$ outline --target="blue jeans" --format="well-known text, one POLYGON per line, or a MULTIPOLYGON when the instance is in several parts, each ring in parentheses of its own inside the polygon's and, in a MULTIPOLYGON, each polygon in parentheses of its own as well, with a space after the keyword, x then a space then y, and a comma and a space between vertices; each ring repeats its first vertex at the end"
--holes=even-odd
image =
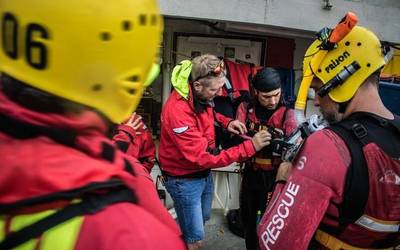
POLYGON ((179 224, 184 236, 185 241, 188 243, 193 243, 204 239, 205 234, 204 231, 204 223, 210 218, 213 193, 213 179, 211 173, 206 177, 193 179, 172 177, 168 176, 165 185, 174 202, 175 210, 177 214, 179 224))

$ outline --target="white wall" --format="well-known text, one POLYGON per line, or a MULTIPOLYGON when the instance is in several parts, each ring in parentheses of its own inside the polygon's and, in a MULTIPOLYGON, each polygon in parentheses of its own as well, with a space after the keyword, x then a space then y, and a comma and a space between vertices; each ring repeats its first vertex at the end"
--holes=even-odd
POLYGON ((216 20, 240 22, 275 26, 310 31, 316 31, 325 26, 334 26, 347 11, 353 11, 358 15, 360 24, 373 30, 381 39, 396 42, 400 42, 400 0, 329 0, 334 7, 330 10, 322 10, 323 0, 222 0, 218 1, 212 0, 159 0, 162 14, 168 16, 210 20, 216 20))
MULTIPOLYGON (((163 104, 166 101, 171 91, 170 78, 170 74, 172 70, 175 65, 174 58, 173 44, 174 32, 187 33, 214 35, 218 35, 235 36, 235 34, 223 33, 211 28, 207 25, 203 24, 198 20, 189 21, 191 20, 182 20, 166 19, 165 22, 164 34, 163 45, 163 104)), ((181 57, 177 59, 183 59, 181 57)))
POLYGON ((218 56, 225 57, 225 48, 234 48, 234 56, 231 58, 226 58, 233 60, 233 61, 237 59, 258 65, 262 64, 261 59, 262 53, 262 41, 251 41, 247 38, 242 39, 238 39, 210 37, 202 37, 193 35, 195 36, 179 36, 177 40, 177 47, 176 51, 180 54, 177 54, 177 62, 190 58, 193 51, 199 52, 202 54, 209 53, 218 56))
MULTIPOLYGON (((171 90, 170 85, 170 73, 175 65, 174 64, 172 47, 173 49, 173 36, 174 32, 196 33, 200 34, 204 34, 213 35, 211 34, 219 35, 223 34, 227 36, 232 35, 230 36, 239 35, 234 33, 223 33, 219 32, 200 22, 193 20, 180 20, 166 19, 165 24, 164 40, 163 61, 164 72, 163 77, 163 101, 165 101, 169 95, 171 90)), ((312 40, 311 38, 305 38, 295 37, 296 33, 290 37, 295 40, 294 65, 295 72, 296 74, 295 78, 297 81, 301 81, 302 71, 302 63, 304 54, 309 45, 311 44, 312 40)), ((276 34, 265 33, 264 35, 269 35, 276 36, 276 34)), ((262 37, 258 36, 258 38, 262 38, 266 39, 266 36, 262 37)), ((178 60, 183 57, 177 56, 178 60)), ((284 31, 287 33, 290 35, 290 32, 284 31)), ((250 37, 255 37, 250 34, 249 33, 250 37)), ((306 31, 305 34, 309 34, 306 31)))

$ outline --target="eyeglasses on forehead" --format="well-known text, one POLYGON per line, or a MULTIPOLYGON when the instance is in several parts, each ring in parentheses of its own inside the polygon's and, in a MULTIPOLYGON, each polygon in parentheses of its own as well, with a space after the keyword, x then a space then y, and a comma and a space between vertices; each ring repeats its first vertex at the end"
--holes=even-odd
POLYGON ((206 77, 211 76, 217 77, 224 73, 225 65, 223 60, 220 60, 220 61, 214 69, 210 70, 207 74, 203 75, 197 77, 194 81, 198 81, 198 80, 206 77))

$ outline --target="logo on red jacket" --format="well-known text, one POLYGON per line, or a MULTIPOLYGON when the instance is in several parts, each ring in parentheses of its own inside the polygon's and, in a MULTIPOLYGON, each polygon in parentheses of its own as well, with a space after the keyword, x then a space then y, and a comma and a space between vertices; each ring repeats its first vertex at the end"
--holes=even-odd
POLYGON ((173 128, 174 133, 179 134, 180 134, 188 130, 189 126, 185 126, 183 127, 173 128))
POLYGON ((383 175, 379 180, 381 183, 391 184, 400 185, 400 176, 396 174, 393 170, 389 170, 384 173, 384 177, 383 175))
POLYGON ((305 165, 307 161, 307 160, 306 156, 302 156, 297 163, 296 166, 297 169, 300 170, 304 169, 305 165))

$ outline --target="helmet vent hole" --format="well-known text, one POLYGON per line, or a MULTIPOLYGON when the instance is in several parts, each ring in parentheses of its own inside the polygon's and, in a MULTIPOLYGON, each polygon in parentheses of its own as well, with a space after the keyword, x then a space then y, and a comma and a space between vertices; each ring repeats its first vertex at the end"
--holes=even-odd
POLYGON ((139 17, 139 24, 142 25, 146 25, 147 21, 147 18, 145 14, 141 14, 139 17))
POLYGON ((133 82, 138 82, 140 78, 139 75, 133 75, 132 78, 131 76, 129 80, 133 82))
POLYGON ((151 25, 156 25, 157 23, 157 15, 152 15, 151 18, 151 25))
POLYGON ((122 28, 124 31, 128 31, 131 30, 131 22, 127 20, 126 20, 122 22, 122 28))
POLYGON ((97 83, 93 85, 92 86, 92 90, 94 91, 98 91, 102 90, 103 87, 102 84, 97 83))
POLYGON ((347 40, 345 43, 346 46, 349 46, 350 44, 349 40, 348 42, 347 40))
POLYGON ((128 93, 132 95, 134 95, 136 91, 135 89, 127 89, 128 93))
POLYGON ((361 46, 361 42, 359 42, 358 41, 357 46, 361 46))
POLYGON ((106 41, 112 40, 111 39, 111 34, 108 32, 103 32, 100 34, 101 40, 106 41))
POLYGON ((369 63, 367 63, 367 67, 370 67, 372 65, 369 63))

